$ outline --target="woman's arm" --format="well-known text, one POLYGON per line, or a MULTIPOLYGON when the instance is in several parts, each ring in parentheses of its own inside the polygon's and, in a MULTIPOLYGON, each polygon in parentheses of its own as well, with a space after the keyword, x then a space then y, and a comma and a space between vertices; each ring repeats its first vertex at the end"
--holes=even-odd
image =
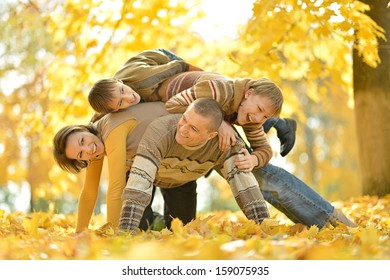
POLYGON ((85 178, 84 185, 80 193, 78 205, 77 217, 76 228, 76 232, 80 232, 88 228, 89 223, 95 206, 98 194, 98 190, 103 162, 104 157, 100 159, 93 161, 90 164, 87 168, 85 178))
POLYGON ((136 127, 136 120, 128 120, 112 130, 105 141, 105 145, 108 162, 109 181, 106 200, 107 200, 107 222, 111 223, 115 229, 118 226, 121 208, 121 198, 123 190, 126 184, 126 157, 127 151, 126 143, 128 135, 136 127))

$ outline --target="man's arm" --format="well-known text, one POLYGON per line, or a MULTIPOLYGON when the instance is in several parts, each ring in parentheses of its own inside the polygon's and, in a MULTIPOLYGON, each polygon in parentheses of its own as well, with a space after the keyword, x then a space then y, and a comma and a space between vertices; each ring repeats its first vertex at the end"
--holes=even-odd
POLYGON ((135 232, 138 227, 144 211, 146 207, 150 203, 152 194, 154 180, 161 161, 165 154, 170 140, 172 140, 168 131, 170 127, 172 130, 172 125, 167 126, 165 122, 161 122, 162 119, 170 118, 177 118, 173 115, 168 115, 168 116, 157 119, 151 123, 146 130, 138 147, 136 156, 131 169, 128 181, 122 196, 122 206, 120 222, 120 231, 124 232, 128 231, 135 232))
POLYGON ((232 148, 229 154, 225 160, 222 167, 221 171, 223 175, 228 182, 232 190, 234 196, 239 206, 244 213, 248 219, 253 220, 257 223, 260 224, 264 219, 269 217, 267 206, 261 192, 257 181, 255 177, 251 172, 247 173, 240 171, 234 164, 236 157, 240 156, 238 152, 240 148, 236 145, 237 147, 232 148))
POLYGON ((119 229, 123 232, 129 231, 134 233, 138 228, 145 209, 151 202, 154 178, 158 168, 148 159, 142 156, 137 155, 134 160, 130 173, 129 179, 122 195, 122 206, 119 229))

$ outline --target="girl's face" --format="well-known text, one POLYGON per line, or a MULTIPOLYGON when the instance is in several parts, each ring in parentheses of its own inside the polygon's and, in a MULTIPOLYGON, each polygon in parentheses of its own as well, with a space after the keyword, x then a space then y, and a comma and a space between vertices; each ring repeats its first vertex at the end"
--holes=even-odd
POLYGON ((139 94, 137 93, 128 86, 122 83, 124 82, 121 81, 117 81, 115 88, 111 94, 112 94, 112 99, 109 103, 108 106, 115 112, 121 109, 124 109, 137 104, 139 103, 141 99, 139 94))
POLYGON ((66 145, 65 154, 69 159, 85 160, 86 161, 96 158, 105 153, 105 148, 103 142, 95 135, 87 131, 79 131, 71 134, 68 137, 66 145))
POLYGON ((252 124, 260 124, 265 122, 268 118, 273 116, 274 112, 270 99, 267 97, 261 96, 255 93, 253 89, 248 89, 244 94, 243 100, 242 100, 237 112, 237 121, 239 125, 252 124))

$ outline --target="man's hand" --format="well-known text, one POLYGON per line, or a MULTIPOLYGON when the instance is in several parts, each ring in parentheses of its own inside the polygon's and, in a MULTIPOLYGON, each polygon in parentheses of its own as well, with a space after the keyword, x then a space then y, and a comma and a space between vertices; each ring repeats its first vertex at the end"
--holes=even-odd
POLYGON ((229 149, 236 144, 236 133, 229 122, 223 121, 218 131, 219 143, 219 147, 221 151, 225 151, 229 149))
POLYGON ((258 160, 256 156, 250 154, 248 150, 244 148, 243 147, 240 151, 241 155, 239 155, 236 159, 235 164, 237 167, 239 169, 244 172, 250 172, 252 171, 254 167, 258 165, 258 160))

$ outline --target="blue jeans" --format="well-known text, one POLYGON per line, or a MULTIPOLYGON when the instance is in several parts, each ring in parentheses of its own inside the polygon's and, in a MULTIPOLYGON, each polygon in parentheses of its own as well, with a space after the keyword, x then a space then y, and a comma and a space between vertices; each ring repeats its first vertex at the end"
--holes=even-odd
POLYGON ((291 220, 296 223, 301 223, 308 226, 317 225, 320 229, 328 223, 334 210, 333 206, 316 192, 307 185, 292 174, 281 168, 270 164, 258 169, 251 170, 256 177, 265 200, 287 216, 291 220))
POLYGON ((183 59, 179 57, 175 54, 168 50, 161 48, 157 48, 154 50, 159 51, 163 52, 166 55, 172 60, 170 61, 177 60, 183 60, 183 59))

